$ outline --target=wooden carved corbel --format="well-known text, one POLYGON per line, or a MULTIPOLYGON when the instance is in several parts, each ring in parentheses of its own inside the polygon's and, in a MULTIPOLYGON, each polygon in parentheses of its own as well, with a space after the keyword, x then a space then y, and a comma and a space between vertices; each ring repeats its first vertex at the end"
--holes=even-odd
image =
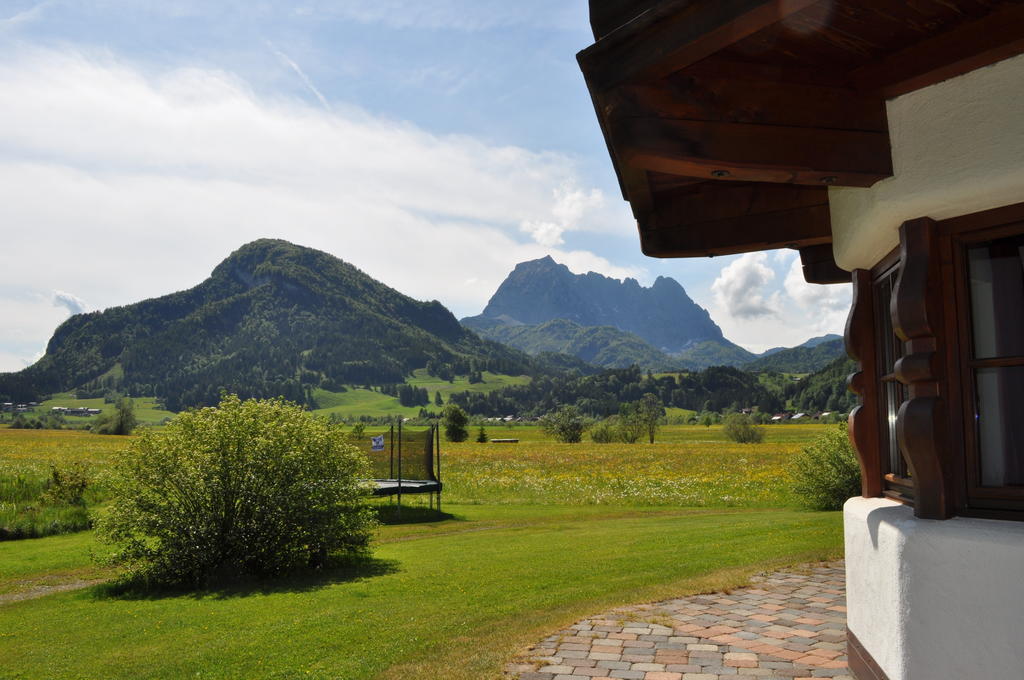
POLYGON ((944 390, 944 380, 941 355, 943 316, 936 223, 927 217, 906 222, 900 227, 901 262, 891 304, 894 331, 904 343, 904 355, 895 365, 895 377, 908 388, 908 398, 900 407, 897 419, 897 436, 914 484, 915 515, 922 518, 943 519, 952 516, 954 508, 950 464, 951 458, 944 390))
POLYGON ((848 377, 848 388, 861 397, 861 403, 851 411, 848 421, 848 431, 851 442, 856 450, 861 471, 863 497, 877 497, 882 495, 882 485, 879 437, 879 410, 878 406, 879 390, 874 342, 874 316, 871 274, 868 270, 858 269, 852 272, 853 298, 845 329, 845 342, 848 355, 858 362, 858 371, 848 377))

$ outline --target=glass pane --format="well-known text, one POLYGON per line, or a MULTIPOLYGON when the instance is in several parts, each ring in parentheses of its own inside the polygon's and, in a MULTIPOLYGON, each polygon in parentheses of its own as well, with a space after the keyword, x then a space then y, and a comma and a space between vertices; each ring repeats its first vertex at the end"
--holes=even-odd
POLYGON ((893 362, 891 341, 892 329, 889 308, 891 298, 890 277, 886 277, 877 284, 876 307, 876 327, 879 333, 878 342, 880 353, 878 360, 880 374, 884 375, 891 372, 893 362))
POLYGON ((968 249, 968 266, 974 351, 974 358, 986 358, 1016 356, 1024 356, 1024 277, 1024 236, 1015 236, 968 249))
POLYGON ((1004 367, 1000 368, 982 368, 975 371, 977 398, 977 429, 980 454, 981 480, 983 486, 1001 486, 1024 485, 1024 420, 1021 416, 1021 406, 1024 402, 1024 367, 1004 367))
POLYGON ((883 416, 887 419, 882 425, 886 432, 886 441, 888 448, 888 471, 900 477, 907 477, 907 468, 899 447, 896 428, 898 411, 905 398, 905 387, 897 381, 891 381, 883 384, 883 416))

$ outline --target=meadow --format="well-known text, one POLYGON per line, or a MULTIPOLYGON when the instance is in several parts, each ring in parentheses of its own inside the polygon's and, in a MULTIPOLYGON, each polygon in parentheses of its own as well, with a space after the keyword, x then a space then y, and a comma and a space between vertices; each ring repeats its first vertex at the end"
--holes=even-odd
MULTIPOLYGON (((390 417, 394 416, 413 417, 418 416, 421 406, 402 406, 396 398, 377 391, 353 387, 344 392, 333 392, 321 389, 315 390, 313 395, 318 407, 314 412, 320 415, 334 415, 344 418, 352 418, 361 416, 380 417, 390 417)), ((459 376, 448 382, 429 375, 425 369, 416 369, 406 383, 415 387, 426 389, 431 400, 431 409, 438 410, 433 404, 435 393, 440 392, 446 404, 450 394, 454 392, 490 392, 507 386, 527 384, 531 379, 527 376, 512 376, 487 372, 482 372, 483 382, 470 384, 466 376, 459 376)))
MULTIPOLYGON (((445 515, 437 516, 414 500, 402 513, 404 523, 390 521, 379 528, 372 559, 275 582, 256 582, 196 593, 119 594, 103 584, 116 574, 90 557, 105 550, 88 531, 37 539, 0 542, 0 678, 444 678, 498 678, 502 665, 518 649, 583 616, 612 606, 740 585, 753 573, 783 565, 834 558, 843 551, 840 514, 795 510, 784 471, 789 457, 826 428, 812 425, 770 427, 761 445, 728 444, 717 426, 670 426, 662 429, 656 444, 567 445, 547 441, 537 427, 487 426, 490 436, 520 439, 518 444, 442 443, 445 515)), ((84 461, 98 472, 129 439, 76 433, 0 430, 0 469, 46 475, 52 462, 84 461)))

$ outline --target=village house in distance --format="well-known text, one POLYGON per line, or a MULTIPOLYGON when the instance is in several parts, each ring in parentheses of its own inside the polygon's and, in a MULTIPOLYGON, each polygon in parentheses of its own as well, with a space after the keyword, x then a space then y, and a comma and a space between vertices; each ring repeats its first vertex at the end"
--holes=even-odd
POLYGON ((1012 680, 1024 677, 1024 418, 1024 177, 1024 3, 989 0, 590 0, 591 22, 596 42, 578 55, 623 193, 636 216, 642 250, 653 257, 699 257, 785 247, 799 249, 807 282, 825 284, 853 281, 855 297, 846 332, 847 349, 860 363, 850 387, 863 398, 848 425, 863 470, 863 496, 845 504, 849 664, 858 680, 1012 680))

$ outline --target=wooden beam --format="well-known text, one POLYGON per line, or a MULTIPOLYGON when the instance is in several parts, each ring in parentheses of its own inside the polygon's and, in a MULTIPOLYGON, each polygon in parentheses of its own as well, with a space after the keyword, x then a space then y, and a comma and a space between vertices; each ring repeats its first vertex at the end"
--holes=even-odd
POLYGON ((851 80, 860 91, 877 92, 889 99, 971 71, 984 66, 1024 53, 1024 38, 1021 33, 1021 27, 1024 23, 1024 6, 1017 5, 994 12, 982 19, 968 23, 911 46, 884 59, 861 67, 851 74, 851 80))
POLYGON ((829 243, 832 233, 820 234, 821 224, 828 224, 828 207, 813 207, 767 214, 754 217, 739 218, 672 229, 647 230, 640 222, 641 250, 645 255, 662 258, 713 256, 735 254, 788 247, 793 245, 802 246, 829 243))
POLYGON ((593 90, 604 91, 625 82, 655 80, 696 62, 785 18, 814 4, 820 0, 668 0, 664 1, 603 38, 578 54, 578 61, 593 90))
POLYGON ((615 141, 615 152, 620 163, 634 168, 692 177, 729 180, 865 187, 893 174, 888 133, 764 125, 642 118, 608 119, 609 134, 615 141))
POLYGON ((822 245, 810 246, 799 249, 804 279, 809 283, 817 284, 851 283, 851 273, 838 267, 835 261, 832 244, 822 245))
POLYGON ((607 117, 644 117, 846 130, 884 132, 888 130, 885 102, 882 97, 861 93, 851 88, 818 86, 763 79, 747 79, 703 73, 695 74, 686 71, 672 76, 654 85, 624 85, 603 96, 599 105, 599 113, 607 117))
POLYGON ((670 195, 655 195, 655 212, 638 220, 643 253, 656 257, 684 257, 722 255, 785 247, 801 247, 831 243, 831 229, 826 190, 789 185, 722 183, 705 183, 690 190, 674 192, 670 195))
POLYGON ((700 184, 654 195, 655 210, 645 225, 649 228, 675 228, 681 226, 690 226, 737 218, 754 217, 764 214, 829 205, 827 187, 810 187, 798 185, 742 182, 705 182, 700 184))
POLYGON ((591 27, 596 41, 660 4, 663 0, 590 0, 589 6, 591 27))

